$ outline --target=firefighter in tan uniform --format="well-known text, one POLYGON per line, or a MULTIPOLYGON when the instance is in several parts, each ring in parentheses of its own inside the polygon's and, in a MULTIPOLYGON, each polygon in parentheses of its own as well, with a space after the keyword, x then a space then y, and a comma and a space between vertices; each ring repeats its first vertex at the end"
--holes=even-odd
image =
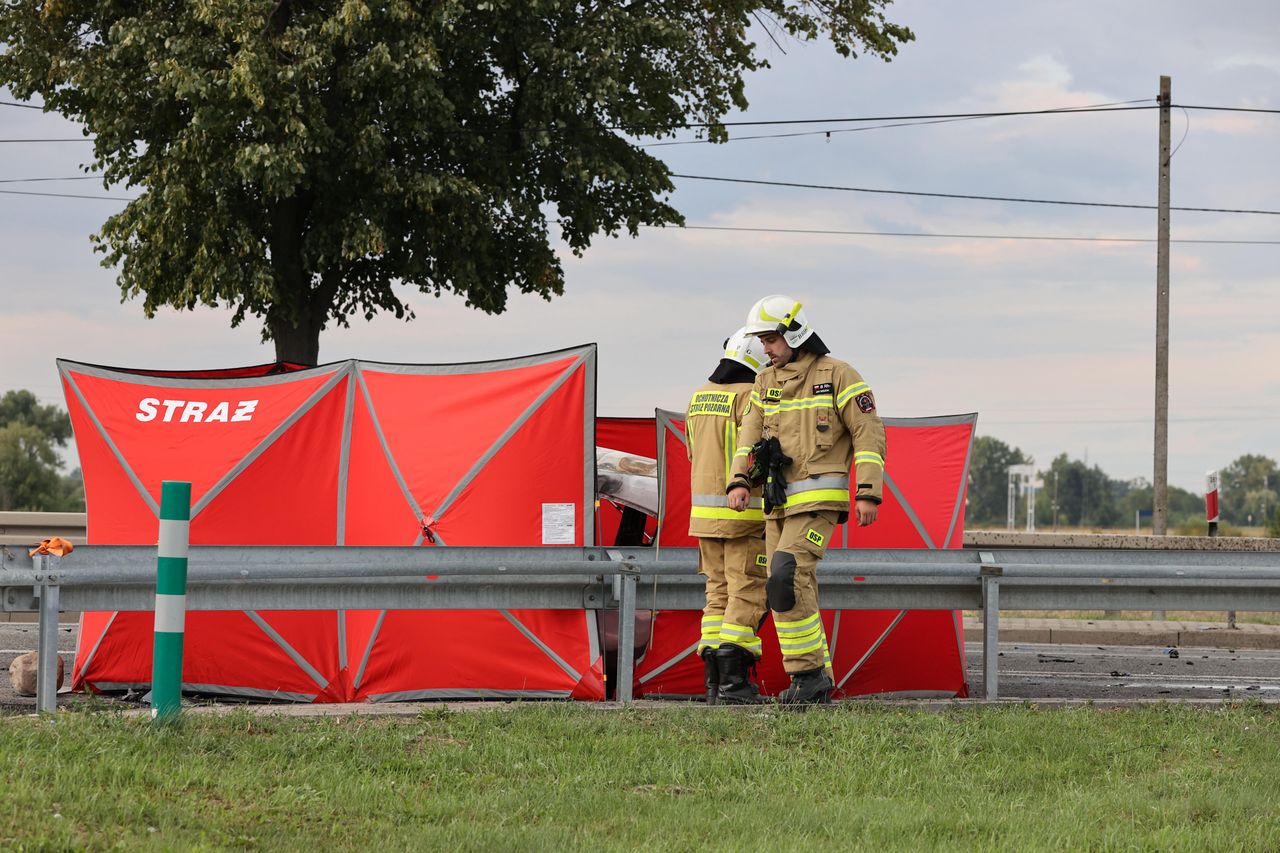
POLYGON ((771 364, 759 373, 751 393, 752 404, 740 431, 727 494, 731 508, 746 510, 751 492, 751 467, 769 463, 770 450, 781 451, 774 459, 786 489, 765 487, 766 543, 769 560, 767 596, 791 685, 778 698, 783 704, 826 703, 834 686, 825 634, 819 609, 816 570, 835 526, 849 518, 851 498, 858 525, 874 523, 882 495, 885 434, 870 387, 851 366, 828 355, 829 350, 808 323, 800 302, 777 294, 758 301, 750 311, 746 331, 759 336, 771 364), (850 483, 851 467, 857 479, 850 483))
POLYGON ((740 424, 751 405, 752 384, 766 359, 760 339, 740 330, 726 341, 723 356, 706 384, 693 393, 686 415, 686 440, 691 467, 691 505, 689 534, 699 539, 699 567, 706 580, 706 600, 697 650, 704 663, 707 703, 744 704, 758 701, 758 693, 749 682, 749 671, 761 654, 761 643, 755 634, 765 615, 767 564, 765 553, 763 512, 758 489, 749 499, 748 506, 740 512, 730 508, 726 493, 740 424))

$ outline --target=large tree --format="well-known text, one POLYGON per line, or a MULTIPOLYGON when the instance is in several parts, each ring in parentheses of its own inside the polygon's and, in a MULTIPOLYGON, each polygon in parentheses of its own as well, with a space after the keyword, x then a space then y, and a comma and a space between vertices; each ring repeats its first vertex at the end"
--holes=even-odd
POLYGON ((889 0, 719 0, 708 2, 514 0, 414 2, 410 0, 226 0, 137 4, 108 0, 8 0, 0 6, 0 81, 24 100, 40 94, 47 108, 81 122, 94 139, 94 163, 107 185, 133 188, 137 198, 108 220, 94 239, 108 266, 117 266, 123 298, 141 297, 148 317, 161 307, 231 306, 234 324, 259 316, 280 360, 316 363, 321 329, 382 311, 412 317, 398 283, 429 293, 457 292, 472 306, 492 314, 504 311, 509 288, 549 298, 563 291, 563 271, 552 247, 548 216, 572 251, 580 254, 597 234, 637 233, 638 226, 682 223, 666 196, 673 190, 667 167, 633 141, 701 124, 713 140, 725 138, 719 122, 730 109, 747 107, 742 76, 768 64, 752 35, 762 30, 806 40, 825 38, 845 57, 863 53, 890 59, 913 34, 883 17, 889 0))

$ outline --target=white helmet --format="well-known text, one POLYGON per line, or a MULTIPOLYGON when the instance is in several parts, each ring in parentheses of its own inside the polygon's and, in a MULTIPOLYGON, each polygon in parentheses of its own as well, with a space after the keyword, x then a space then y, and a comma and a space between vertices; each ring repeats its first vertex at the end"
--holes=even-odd
POLYGON ((762 343, 758 337, 747 332, 746 328, 740 328, 729 337, 725 343, 723 358, 745 365, 757 374, 769 360, 766 355, 762 343))
POLYGON ((758 335, 766 333, 782 334, 788 346, 794 349, 798 347, 813 334, 813 330, 809 325, 801 303, 787 296, 781 295, 769 295, 757 301, 750 310, 744 330, 748 335, 758 335))

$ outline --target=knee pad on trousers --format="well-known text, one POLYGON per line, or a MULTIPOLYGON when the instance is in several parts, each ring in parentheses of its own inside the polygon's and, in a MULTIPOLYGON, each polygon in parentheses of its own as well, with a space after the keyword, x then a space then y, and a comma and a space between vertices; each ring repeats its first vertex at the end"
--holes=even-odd
POLYGON ((767 602, 770 609, 776 612, 784 612, 792 610, 795 606, 795 573, 797 565, 794 554, 783 551, 776 551, 772 558, 769 577, 766 583, 767 602))

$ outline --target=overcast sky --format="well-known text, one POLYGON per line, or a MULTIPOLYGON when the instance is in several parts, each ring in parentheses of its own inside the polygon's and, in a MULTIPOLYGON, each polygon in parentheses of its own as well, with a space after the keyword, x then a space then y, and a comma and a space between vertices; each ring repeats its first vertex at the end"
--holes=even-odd
MULTIPOLYGON (((655 407, 680 409, 719 358, 719 346, 759 296, 779 292, 801 299, 826 342, 873 384, 882 415, 912 417, 977 411, 979 431, 1021 448, 1043 466, 1062 451, 1123 479, 1153 476, 1155 244, 645 229, 638 238, 602 239, 580 261, 565 253, 566 295, 550 303, 518 296, 500 318, 469 311, 458 299, 409 296, 419 318, 410 325, 388 317, 322 335, 320 360, 455 361, 507 357, 594 341, 600 343, 599 406, 602 415, 651 415, 655 407)), ((1280 109, 1280 4, 1269 2, 996 2, 957 4, 914 1, 892 5, 888 16, 917 34, 893 62, 841 59, 825 44, 767 43, 774 67, 749 79, 747 119, 770 120, 1046 109, 1132 101, 1154 102, 1161 73, 1172 76, 1174 104, 1280 109)), ((1156 202, 1158 113, 1148 110, 1059 116, 1025 116, 650 149, 680 173, 873 188, 1137 204, 1156 202)), ((1194 239, 1280 241, 1280 216, 1174 212, 1171 256, 1170 483, 1199 492, 1206 472, 1250 451, 1280 459, 1280 246, 1177 243, 1194 239)), ((148 322, 138 301, 121 304, 112 271, 99 267, 88 237, 118 205, 109 201, 0 195, 0 274, 4 311, 0 389, 29 388, 47 402, 63 403, 53 359, 63 357, 109 365, 166 368, 231 366, 274 360, 252 322, 230 330, 228 312, 164 313, 148 322)), ((1002 203, 679 181, 674 200, 691 225, 948 234, 1155 238, 1155 211, 1002 203)), ((1280 210, 1280 114, 1173 110, 1172 204, 1183 206, 1280 210)), ((0 144, 0 179, 79 175, 88 144, 0 144)), ((77 135, 79 128, 33 110, 0 106, 0 139, 77 135)), ((0 185, 0 189, 106 194, 95 181, 0 185)), ((792 126, 734 129, 735 137, 814 129, 792 126)))

